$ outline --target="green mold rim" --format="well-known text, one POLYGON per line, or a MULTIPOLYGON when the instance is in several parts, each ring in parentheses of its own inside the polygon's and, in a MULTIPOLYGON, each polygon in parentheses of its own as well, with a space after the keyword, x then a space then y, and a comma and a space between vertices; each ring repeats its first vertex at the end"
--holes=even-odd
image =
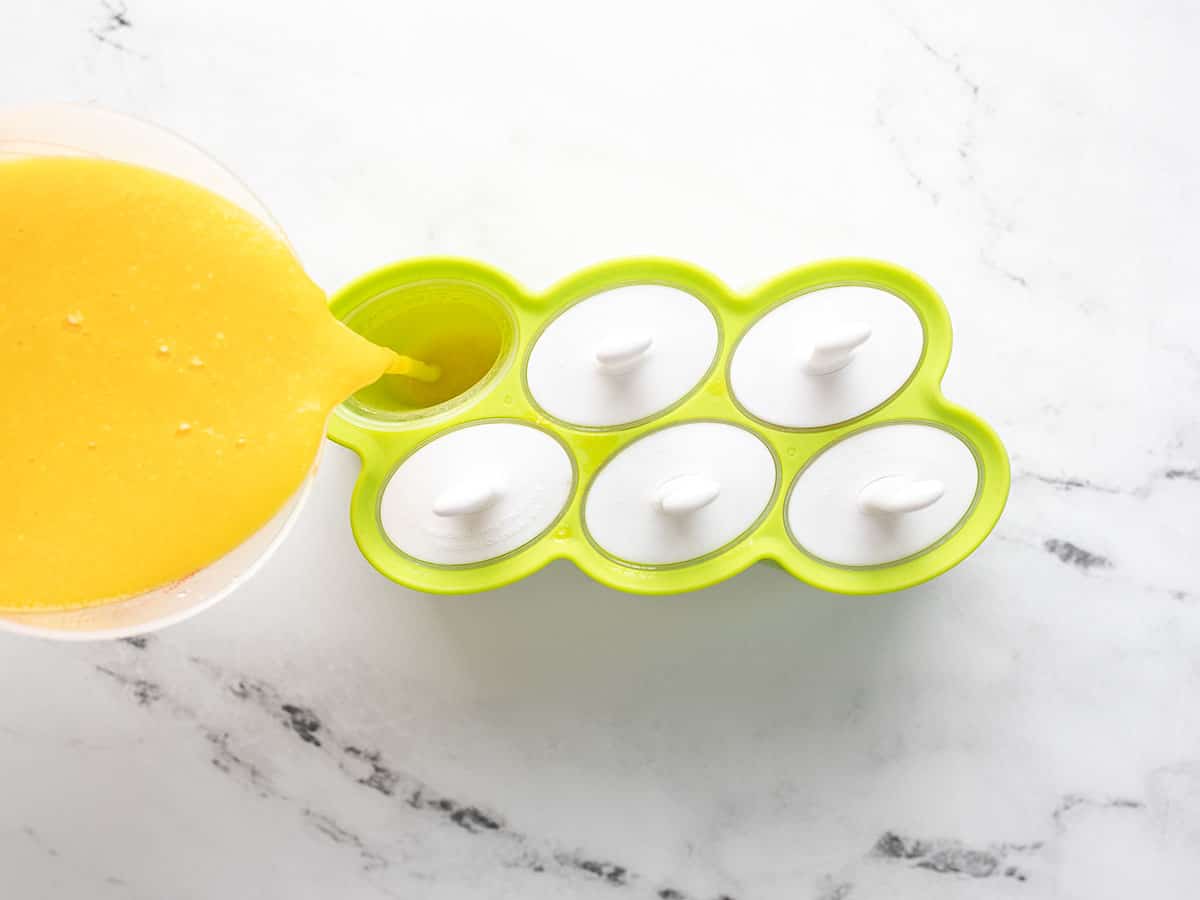
POLYGON ((458 257, 431 257, 403 261, 374 270, 344 287, 331 300, 332 311, 340 320, 381 293, 418 282, 465 282, 506 302, 513 317, 512 345, 501 349, 509 362, 456 401, 440 405, 436 417, 380 422, 338 409, 330 419, 329 437, 356 452, 363 464, 350 501, 351 530, 362 553, 382 574, 410 588, 438 595, 483 592, 515 582, 560 559, 570 560, 592 579, 617 590, 643 594, 672 594, 701 589, 732 577, 760 561, 773 562, 803 582, 824 590, 853 595, 888 593, 916 585, 939 575, 968 557, 993 529, 1005 506, 1011 479, 1007 453, 995 432, 979 417, 944 398, 940 385, 950 358, 952 334, 949 316, 940 298, 926 282, 900 266, 870 259, 848 258, 819 261, 789 270, 748 293, 735 292, 713 275, 690 263, 655 257, 618 259, 588 267, 536 295, 491 266, 458 257), (518 421, 546 431, 568 449, 575 471, 575 486, 566 507, 542 536, 502 557, 470 566, 428 565, 400 552, 383 533, 378 510, 383 490, 396 467, 416 449, 444 431, 490 420, 518 421), (596 473, 612 455, 649 432, 692 421, 722 421, 748 429, 764 441, 777 460, 777 489, 759 521, 732 544, 694 561, 660 568, 624 564, 594 546, 583 523, 583 501, 596 473), (824 449, 860 430, 905 422, 945 428, 965 442, 977 459, 979 477, 973 505, 955 529, 930 548, 894 563, 870 567, 842 567, 817 559, 791 540, 784 510, 797 475, 824 449), (608 429, 577 427, 550 417, 535 404, 525 384, 526 364, 534 342, 551 320, 572 304, 603 291, 635 284, 661 284, 697 295, 717 318, 719 341, 716 357, 702 381, 681 400, 652 417, 608 429), (775 426, 748 415, 731 395, 728 378, 729 362, 747 328, 780 304, 818 289, 852 285, 892 292, 915 310, 924 332, 924 347, 912 376, 883 403, 853 419, 823 428, 792 429, 775 426))

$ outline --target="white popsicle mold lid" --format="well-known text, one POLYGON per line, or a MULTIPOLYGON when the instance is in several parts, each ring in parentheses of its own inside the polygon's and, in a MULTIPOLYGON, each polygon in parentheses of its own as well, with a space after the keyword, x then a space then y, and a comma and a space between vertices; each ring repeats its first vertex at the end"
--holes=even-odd
POLYGON ((880 405, 903 386, 918 365, 925 339, 918 315, 903 299, 881 289, 857 286, 824 288, 793 298, 768 313, 748 330, 735 350, 730 367, 730 387, 737 401, 753 416, 768 423, 787 428, 819 428, 849 420, 880 405))
POLYGON ((466 565, 495 559, 520 548, 542 535, 559 517, 573 492, 574 470, 569 454, 555 438, 532 426, 509 422, 487 422, 452 430, 422 446, 400 464, 386 485, 380 501, 380 519, 385 534, 399 550, 423 562, 439 565, 466 565))
POLYGON ((714 314, 696 296, 672 287, 650 284, 626 286, 605 291, 576 303, 550 322, 533 346, 527 366, 527 385, 536 403, 550 415, 566 423, 587 427, 616 427, 636 422, 669 408, 696 387, 711 367, 717 350, 719 331, 714 314))
POLYGON ((829 563, 847 566, 871 566, 895 562, 931 547, 954 530, 972 506, 980 477, 975 457, 964 441, 940 427, 908 423, 879 426, 851 435, 823 451, 798 476, 786 502, 786 521, 794 541, 807 552, 829 563))
POLYGON ((694 422, 664 428, 636 440, 613 457, 597 472, 584 503, 584 523, 591 537, 602 550, 619 559, 641 565, 666 565, 690 561, 720 549, 744 534, 764 512, 776 490, 777 468, 773 454, 759 437, 739 426, 714 422, 694 422))

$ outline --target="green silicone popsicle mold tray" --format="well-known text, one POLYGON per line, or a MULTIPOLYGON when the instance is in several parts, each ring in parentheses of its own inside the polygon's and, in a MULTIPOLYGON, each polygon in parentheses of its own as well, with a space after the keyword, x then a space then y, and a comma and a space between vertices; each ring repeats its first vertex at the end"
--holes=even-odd
POLYGON ((882 593, 909 587, 939 575, 968 556, 992 530, 1005 504, 1010 482, 1008 458, 996 434, 978 417, 944 399, 939 388, 952 349, 949 314, 935 292, 920 278, 891 264, 863 259, 829 260, 795 268, 747 294, 737 294, 709 273, 683 262, 652 258, 611 261, 577 273, 541 294, 532 294, 500 272, 475 262, 444 257, 404 261, 372 272, 344 288, 331 300, 334 314, 371 338, 371 310, 386 310, 390 297, 417 292, 431 303, 443 298, 451 305, 465 298, 488 298, 495 311, 502 351, 489 372, 473 387, 449 401, 418 410, 381 410, 358 397, 343 404, 331 419, 329 436, 359 454, 363 464, 351 501, 351 525, 361 551, 382 574, 408 587, 432 593, 468 593, 496 588, 529 575, 556 559, 569 559, 592 578, 623 591, 658 595, 702 588, 731 577, 759 561, 771 561, 808 584, 846 594, 882 593), (417 560, 394 546, 381 525, 380 501, 392 472, 417 449, 451 429, 486 421, 514 421, 537 427, 559 439, 572 457, 575 479, 570 500, 556 522, 537 539, 500 558, 473 565, 439 566, 417 560), (773 497, 760 519, 730 545, 695 561, 659 567, 628 564, 607 554, 590 539, 583 518, 583 502, 594 476, 612 456, 650 431, 693 421, 721 421, 741 426, 762 438, 774 453, 779 477, 773 497), (647 283, 682 289, 702 301, 716 317, 720 334, 716 360, 699 385, 667 411, 628 426, 607 429, 572 426, 552 418, 535 404, 524 378, 530 350, 544 327, 570 305, 610 289, 647 283), (768 311, 807 292, 839 286, 864 286, 884 290, 904 300, 917 315, 925 337, 919 363, 907 381, 879 406, 853 419, 826 428, 790 429, 773 426, 747 415, 729 390, 729 362, 742 334, 768 311), (890 564, 858 567, 831 564, 808 553, 792 540, 783 514, 790 487, 805 467, 827 447, 864 430, 891 423, 917 423, 944 428, 968 445, 979 468, 975 498, 964 516, 947 536, 923 551, 890 564))

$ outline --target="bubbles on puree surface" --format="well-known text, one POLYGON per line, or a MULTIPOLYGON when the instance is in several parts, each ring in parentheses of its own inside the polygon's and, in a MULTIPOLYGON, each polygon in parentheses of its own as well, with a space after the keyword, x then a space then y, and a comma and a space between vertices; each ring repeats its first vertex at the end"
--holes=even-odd
POLYGON ((309 279, 284 241, 252 215, 203 188, 156 171, 91 157, 44 157, 0 162, 0 493, 6 504, 0 519, 0 609, 68 609, 135 594, 185 577, 230 551, 267 522, 295 492, 312 468, 329 409, 382 374, 396 355, 359 337, 330 316, 324 293, 309 279))

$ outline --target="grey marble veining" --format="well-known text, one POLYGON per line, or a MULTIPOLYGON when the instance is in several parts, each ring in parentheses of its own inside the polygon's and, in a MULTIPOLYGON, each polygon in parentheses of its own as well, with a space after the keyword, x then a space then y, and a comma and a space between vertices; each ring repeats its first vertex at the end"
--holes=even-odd
POLYGON ((1013 454, 1013 497, 996 533, 965 563, 933 583, 884 598, 823 595, 765 566, 697 595, 653 600, 610 593, 563 564, 486 597, 425 598, 387 583, 356 552, 345 513, 357 461, 330 447, 310 505, 283 549, 248 587, 201 617, 152 637, 81 647, 0 636, 0 896, 18 898, 658 898, 664 900, 1191 898, 1200 882, 1200 525, 1200 259, 1194 249, 1200 174, 1193 96, 1200 20, 1184 3, 742 4, 734 7, 616 2, 590 9, 555 3, 401 5, 70 1, 13 5, 0 28, 0 102, 76 99, 143 116, 187 135, 237 171, 281 221, 313 276, 328 289, 391 259, 442 252, 484 259, 536 288, 608 256, 659 253, 693 260, 740 287, 822 256, 857 254, 893 259, 928 278, 950 306, 957 340, 944 388, 995 425, 1013 454))

